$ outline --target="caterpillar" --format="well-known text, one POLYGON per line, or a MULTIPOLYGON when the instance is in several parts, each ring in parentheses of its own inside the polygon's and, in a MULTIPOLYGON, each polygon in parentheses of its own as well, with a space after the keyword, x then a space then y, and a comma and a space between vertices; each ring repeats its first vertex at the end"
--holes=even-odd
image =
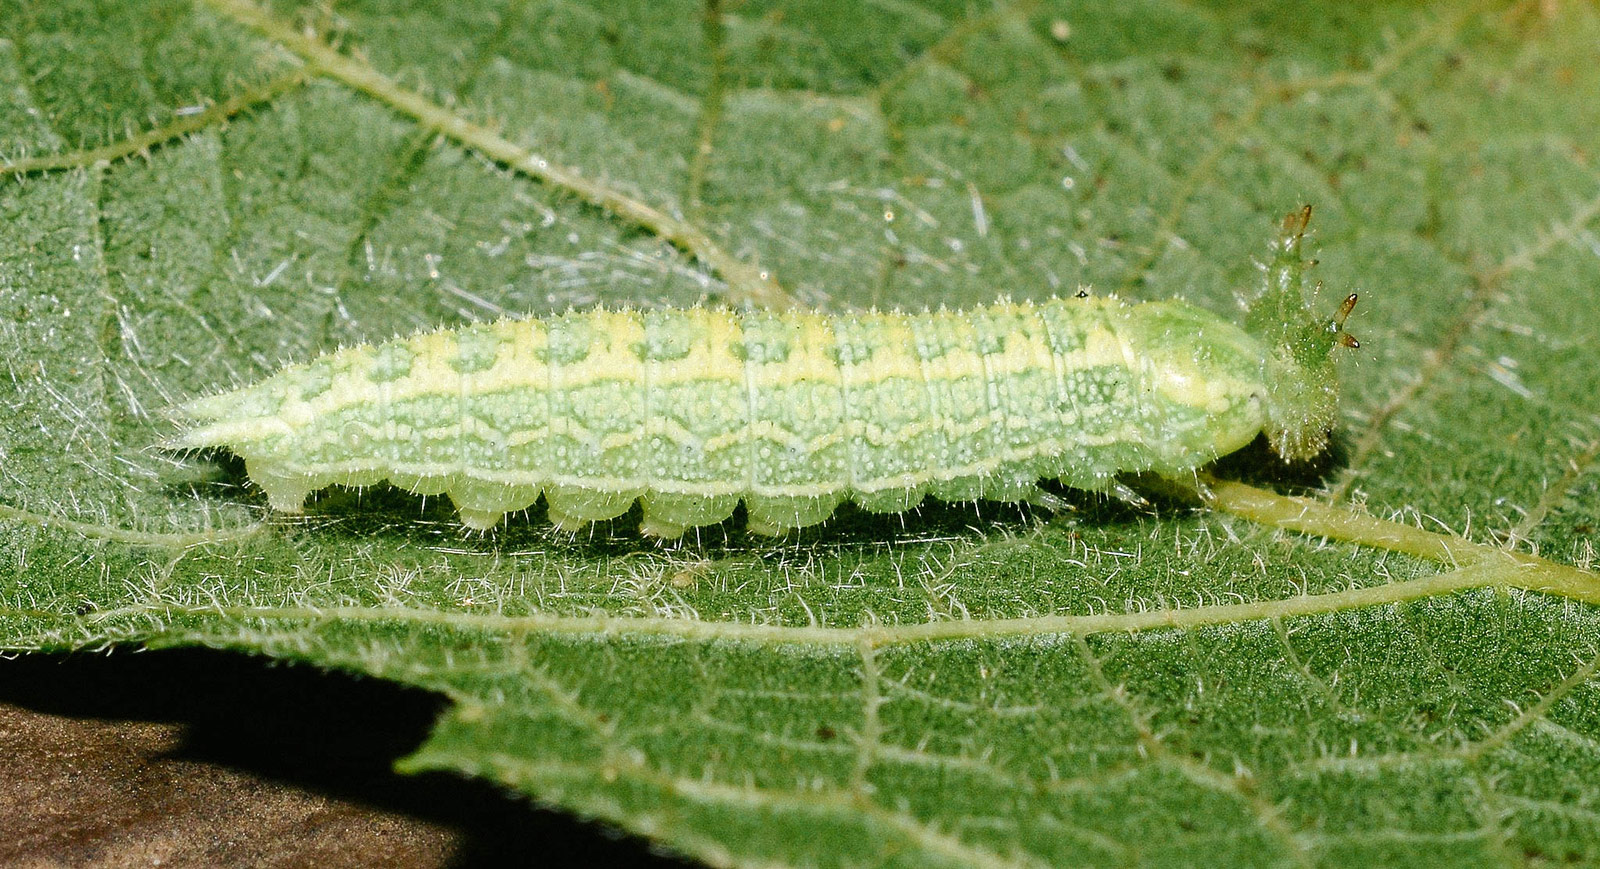
POLYGON ((543 319, 511 319, 350 347, 279 371, 258 383, 193 401, 180 408, 194 425, 168 444, 183 449, 225 447, 244 459, 247 473, 277 511, 298 512, 310 494, 329 485, 364 486, 384 481, 422 495, 448 494, 464 526, 486 530, 544 497, 550 521, 565 529, 617 517, 642 500, 642 533, 667 538, 728 518, 742 500, 751 532, 773 534, 820 523, 847 498, 875 513, 907 511, 928 495, 947 500, 1027 500, 1043 477, 1084 489, 1106 490, 1120 472, 1188 473, 1264 435, 1284 460, 1308 459, 1324 449, 1337 405, 1334 347, 1359 345, 1343 328, 1357 297, 1350 295, 1332 320, 1317 320, 1308 304, 1302 243, 1309 207, 1285 220, 1260 291, 1240 326, 1179 300, 1131 303, 1090 295, 921 313, 744 312, 718 308, 576 311, 543 319))

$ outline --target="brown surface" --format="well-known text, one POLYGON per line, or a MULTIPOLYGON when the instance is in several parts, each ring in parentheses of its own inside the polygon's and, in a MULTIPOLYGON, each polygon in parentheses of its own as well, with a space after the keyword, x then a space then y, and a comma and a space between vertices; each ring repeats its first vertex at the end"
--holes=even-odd
POLYGON ((452 865, 686 865, 652 855, 646 843, 531 806, 485 783, 448 775, 396 776, 390 765, 421 742, 441 703, 434 695, 304 667, 274 667, 254 658, 202 650, 143 654, 32 656, 0 661, 0 866, 367 866, 434 867, 452 865))
POLYGON ((170 756, 183 743, 183 724, 82 720, 0 705, 0 782, 4 782, 0 803, 0 864, 20 866, 208 866, 231 865, 280 866, 443 865, 456 849, 458 835, 442 824, 343 801, 295 787, 272 783, 237 770, 170 756))

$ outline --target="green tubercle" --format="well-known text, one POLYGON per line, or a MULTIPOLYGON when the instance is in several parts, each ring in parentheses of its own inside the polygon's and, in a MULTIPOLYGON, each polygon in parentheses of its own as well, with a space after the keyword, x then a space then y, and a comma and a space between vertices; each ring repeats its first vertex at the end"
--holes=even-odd
POLYGON ((1308 293, 1306 273, 1315 262, 1302 256, 1302 244, 1312 209, 1308 206, 1285 217, 1281 234, 1273 243, 1273 256, 1266 269, 1265 288, 1248 306, 1244 328, 1269 348, 1263 376, 1267 387, 1265 432, 1275 452, 1287 461, 1312 459, 1327 446, 1329 432, 1336 421, 1338 394, 1335 348, 1360 346, 1344 329, 1345 320, 1357 301, 1354 293, 1345 299, 1334 319, 1319 319, 1312 307, 1314 293, 1308 293))

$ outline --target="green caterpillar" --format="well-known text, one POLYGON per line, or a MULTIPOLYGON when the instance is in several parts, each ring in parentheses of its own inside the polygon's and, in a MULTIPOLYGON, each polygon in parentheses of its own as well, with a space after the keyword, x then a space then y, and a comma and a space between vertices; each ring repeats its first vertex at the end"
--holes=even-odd
POLYGON ((1266 434, 1278 455, 1295 461, 1323 450, 1338 402, 1333 348, 1357 345, 1342 327, 1357 297, 1349 296, 1333 320, 1318 320, 1307 305, 1301 244, 1309 208, 1287 219, 1267 271, 1266 287, 1249 307, 1243 328, 1180 301, 1128 304, 1116 298, 1079 297, 915 314, 746 313, 712 308, 573 312, 545 319, 508 320, 352 347, 282 370, 260 383, 192 402, 182 409, 198 424, 171 443, 178 448, 225 447, 244 458, 247 471, 278 511, 298 512, 309 494, 331 484, 363 486, 385 481, 420 494, 448 493, 466 526, 487 529, 545 496, 550 521, 567 529, 618 516, 643 499, 643 533, 669 538, 726 519, 743 500, 752 532, 775 534, 821 522, 846 498, 873 512, 905 512, 929 494, 946 500, 1029 499, 1041 477, 1088 489, 1106 489, 1119 472, 1187 473, 1266 434))

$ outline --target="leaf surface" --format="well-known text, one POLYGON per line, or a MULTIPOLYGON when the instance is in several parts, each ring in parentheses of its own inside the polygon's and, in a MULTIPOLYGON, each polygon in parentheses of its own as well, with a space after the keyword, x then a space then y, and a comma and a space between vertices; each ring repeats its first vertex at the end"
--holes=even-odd
POLYGON ((959 306, 1094 288, 1144 299, 1177 296, 1233 316, 1278 215, 1311 201, 1326 304, 1361 290, 1339 446, 1323 465, 1282 476, 1260 450, 1226 462, 1218 473, 1509 552, 1538 553, 1590 583, 1597 498, 1600 155, 1600 17, 1586 4, 1381 6, 1310 11, 1305 6, 742 2, 459 3, 0 2, 0 155, 0 349, 0 646, 16 649, 193 644, 235 648, 371 674, 448 694, 455 705, 407 769, 458 769, 505 782, 543 802, 602 818, 712 863, 799 865, 1492 864, 1600 860, 1600 619, 1593 605, 1535 591, 1509 567, 1446 566, 1310 525, 1301 535, 1175 501, 1148 513, 1083 495, 1057 516, 1005 505, 937 505, 895 518, 851 513, 789 540, 750 537, 738 519, 674 546, 640 539, 629 517, 574 538, 531 514, 486 537, 459 529, 447 505, 383 489, 327 492, 302 519, 269 515, 235 463, 160 451, 173 405, 338 346, 420 329, 577 306, 791 299, 828 308, 959 306))

